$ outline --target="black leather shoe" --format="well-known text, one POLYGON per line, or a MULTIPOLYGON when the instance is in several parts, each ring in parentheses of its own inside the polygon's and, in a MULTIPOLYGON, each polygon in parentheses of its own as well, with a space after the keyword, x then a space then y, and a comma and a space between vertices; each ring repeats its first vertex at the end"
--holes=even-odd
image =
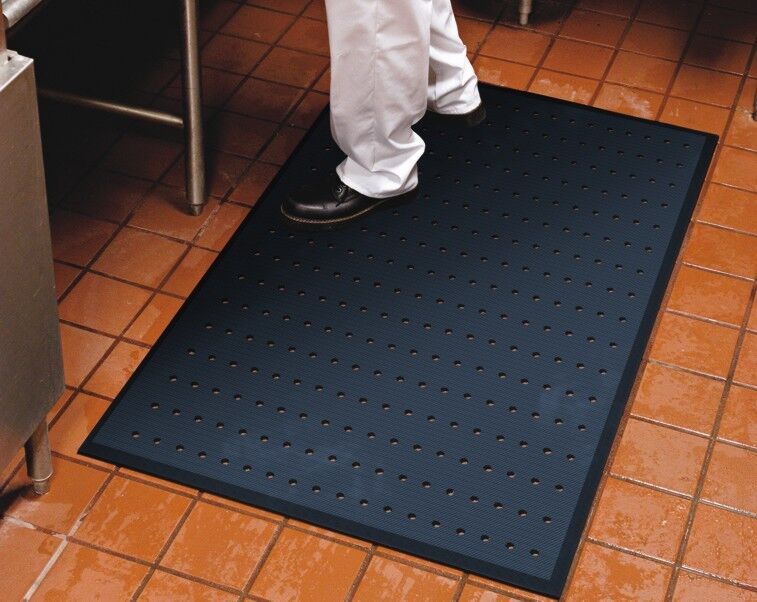
POLYGON ((461 114, 452 114, 436 113, 442 116, 447 120, 453 122, 458 123, 467 127, 473 127, 483 122, 486 117, 486 111, 482 102, 476 108, 469 112, 461 114))
POLYGON ((291 225, 301 229, 333 229, 375 210, 409 202, 415 198, 417 189, 397 196, 382 198, 369 197, 358 192, 343 183, 335 173, 328 177, 303 186, 288 196, 281 206, 281 212, 286 221, 291 225))

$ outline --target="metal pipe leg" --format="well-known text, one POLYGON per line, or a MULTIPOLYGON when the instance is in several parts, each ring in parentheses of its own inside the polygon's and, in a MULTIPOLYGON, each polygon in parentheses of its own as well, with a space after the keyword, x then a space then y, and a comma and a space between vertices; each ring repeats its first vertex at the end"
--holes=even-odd
POLYGON ((33 483, 33 489, 36 494, 41 495, 49 492, 49 480, 52 475, 52 462, 48 434, 48 428, 46 419, 43 419, 25 444, 25 451, 27 467, 27 472, 33 483))
POLYGON ((182 0, 183 4, 182 24, 183 44, 183 58, 182 65, 185 139, 185 167, 186 191, 190 212, 195 215, 200 215, 205 201, 205 164, 204 160, 201 85, 201 71, 199 53, 198 24, 198 0, 182 0))
POLYGON ((519 9, 519 21, 520 25, 527 25, 529 16, 532 10, 532 0, 520 0, 519 9))

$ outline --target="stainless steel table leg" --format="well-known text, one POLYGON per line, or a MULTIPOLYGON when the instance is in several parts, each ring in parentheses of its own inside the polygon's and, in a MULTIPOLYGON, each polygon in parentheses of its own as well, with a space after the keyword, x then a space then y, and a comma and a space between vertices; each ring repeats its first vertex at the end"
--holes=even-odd
POLYGON ((186 191, 190 212, 195 215, 200 215, 205 201, 205 164, 204 160, 201 85, 201 70, 199 54, 198 23, 198 0, 183 0, 182 26, 183 42, 183 62, 182 66, 184 110, 185 146, 185 163, 186 191))
POLYGON ((39 495, 46 494, 49 490, 49 480, 52 475, 52 462, 48 434, 48 428, 46 419, 43 419, 25 444, 25 451, 28 475, 33 482, 33 488, 35 493, 39 495))

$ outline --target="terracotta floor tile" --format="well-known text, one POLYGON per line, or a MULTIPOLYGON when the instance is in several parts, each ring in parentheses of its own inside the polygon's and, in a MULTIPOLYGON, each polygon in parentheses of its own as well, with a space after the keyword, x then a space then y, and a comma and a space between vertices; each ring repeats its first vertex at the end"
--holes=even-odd
POLYGON ((181 146, 177 143, 162 139, 132 134, 126 134, 114 145, 104 158, 102 165, 106 168, 128 175, 157 181, 176 159, 181 151, 181 146))
POLYGON ((307 92, 293 113, 291 113, 286 121, 286 125, 309 129, 328 104, 328 96, 318 92, 307 92))
POLYGON ((757 122, 753 119, 752 114, 754 109, 752 104, 757 93, 757 79, 750 78, 746 79, 738 100, 737 105, 733 113, 733 118, 726 136, 724 143, 731 146, 735 146, 753 151, 757 151, 757 122))
POLYGON ((459 602, 515 602, 516 599, 503 594, 498 593, 480 587, 467 582, 459 598, 459 602))
POLYGON ((515 89, 525 90, 536 68, 494 58, 483 56, 479 56, 475 59, 474 66, 475 70, 480 81, 515 89))
POLYGON ((53 266, 54 270, 54 274, 56 294, 58 298, 65 293, 71 284, 81 272, 81 269, 57 262, 54 262, 53 266))
POLYGON ((117 469, 117 474, 130 480, 139 482, 143 484, 151 485, 155 485, 165 490, 166 489, 193 497, 198 496, 198 490, 191 487, 150 475, 146 473, 122 467, 117 469))
POLYGON ((672 95, 688 99, 717 105, 725 107, 730 107, 736 95, 738 89, 740 78, 734 75, 690 65, 682 65, 671 90, 672 95))
POLYGON ((238 589, 242 589, 248 580, 275 532, 277 527, 273 523, 207 504, 199 503, 193 509, 161 562, 166 567, 216 583, 238 589))
POLYGON ((308 4, 310 0, 251 0, 247 3, 258 6, 298 15, 308 4))
POLYGON ((326 19, 325 3, 324 0, 312 0, 305 11, 304 11, 303 15, 308 17, 325 21, 326 19))
POLYGON ((180 189, 167 186, 158 186, 148 196, 129 221, 129 225, 172 237, 189 241, 193 239, 218 203, 216 199, 209 199, 204 207, 201 216, 194 216, 189 214, 185 195, 180 189))
POLYGON ((712 182, 708 188, 701 202, 697 219, 700 221, 745 231, 757 235, 757 194, 726 187, 712 182))
POLYGON ((79 386, 82 381, 102 357, 113 342, 111 338, 80 329, 66 324, 60 324, 60 328, 65 380, 66 385, 73 387, 79 386))
POLYGON ((285 528, 279 537, 254 582, 250 593, 274 601, 299 600, 303 602, 322 600, 325 592, 333 599, 343 599, 354 581, 365 557, 367 552, 336 543, 311 535, 285 528))
MULTIPOLYGON (((757 151, 757 122, 752 117, 752 108, 736 107, 733 113, 733 117, 724 141, 725 144, 742 148, 753 151, 757 151)), ((756 89, 757 80, 749 79, 746 88, 750 89, 752 96, 757 93, 756 89)))
POLYGON ((301 89, 288 85, 251 78, 243 84, 228 103, 227 108, 232 111, 246 115, 271 121, 283 121, 290 111, 296 106, 303 94, 301 89))
POLYGON ((220 150, 250 158, 254 158, 277 128, 276 124, 271 122, 226 112, 221 112, 209 128, 209 140, 220 150))
POLYGON ((540 595, 511 586, 504 583, 486 578, 473 574, 468 574, 468 578, 466 583, 507 595, 511 595, 519 599, 525 599, 531 602, 553 602, 554 598, 540 595))
MULTIPOLYGON (((201 71, 202 91, 202 103, 204 107, 213 108, 219 108, 223 106, 245 77, 241 75, 207 67, 202 67, 201 71)), ((166 88, 161 91, 161 95, 170 99, 179 100, 183 99, 183 88, 180 74, 166 88)))
POLYGON ((686 30, 690 30, 694 25, 701 8, 700 3, 683 1, 677 2, 662 2, 659 0, 642 0, 636 19, 640 21, 644 21, 664 26, 686 30))
MULTIPOLYGON (((752 152, 736 148, 728 147, 723 147, 712 175, 713 181, 734 186, 740 188, 754 192, 757 192, 757 172, 754 168, 757 161, 757 152, 752 152)), ((754 275, 754 269, 751 274, 754 275)))
POLYGON ((457 580, 441 576, 381 557, 374 556, 371 560, 353 599, 357 602, 363 602, 384 600, 389 601, 395 600, 416 601, 432 600, 441 602, 445 600, 451 600, 457 584, 457 580))
POLYGON ((60 544, 62 540, 36 530, 15 525, 7 521, 0 520, 0 557, 4 558, 0 566, 0 581, 3 585, 3 596, 8 600, 21 600, 28 589, 34 582, 39 573, 60 544))
POLYGON ((147 566, 130 561, 74 543, 69 543, 51 570, 43 580, 32 599, 41 601, 92 600, 127 600, 138 588, 148 571, 147 566))
POLYGON ((611 469, 614 474, 689 495, 694 493, 708 443, 707 439, 645 422, 632 418, 628 422, 619 444, 611 469))
POLYGON ((480 51, 484 55, 530 65, 536 65, 541 59, 548 47, 550 38, 541 34, 521 29, 498 25, 492 31, 487 38, 480 51))
POLYGON ((754 243, 754 237, 740 233, 713 227, 703 224, 695 224, 691 230, 691 236, 683 251, 683 260, 700 266, 754 279, 756 274, 757 258, 757 247, 754 243))
POLYGON ((655 119, 664 98, 662 95, 652 92, 604 82, 594 102, 594 106, 617 112, 649 119, 655 119))
POLYGON ((757 453, 746 449, 719 442, 715 445, 707 472, 703 490, 701 495, 702 499, 752 513, 757 513, 757 498, 754 492, 754 484, 750 478, 743 478, 747 475, 757 475, 757 453))
POLYGON ((215 32, 232 16, 239 7, 237 3, 230 0, 221 0, 210 5, 202 5, 200 13, 200 26, 201 30, 210 31, 215 32))
POLYGON ((689 429, 706 434, 710 433, 712 429, 724 386, 723 382, 655 364, 649 363, 645 368, 631 408, 633 414, 653 419, 664 423, 689 429))
POLYGON ((276 42, 291 24, 294 20, 293 16, 256 7, 242 6, 222 28, 222 32, 243 38, 270 44, 276 42))
POLYGON ((757 386, 757 334, 747 333, 742 343, 740 350, 735 373, 733 379, 735 383, 747 385, 757 386))
POLYGON ((574 9, 567 19, 560 32, 560 36, 610 46, 616 46, 628 24, 626 19, 594 12, 574 9))
POLYGON ((611 49, 587 43, 563 39, 556 39, 543 63, 544 68, 601 80, 613 54, 611 49), (576 60, 579 56, 582 60, 576 60))
POLYGON ((213 505, 220 505, 228 509, 235 510, 244 514, 250 514, 258 518, 266 519, 270 522, 279 524, 285 520, 283 516, 245 503, 236 501, 232 499, 216 495, 204 491, 199 494, 201 499, 213 505))
POLYGON ((327 66, 329 62, 326 58, 304 52, 276 47, 270 52, 254 71, 254 75, 259 78, 299 87, 306 88, 313 84, 327 66))
POLYGON ((668 309, 676 310, 698 316, 738 325, 742 323, 750 296, 752 286, 750 282, 684 265, 680 269, 671 290, 667 305, 668 309))
POLYGON ((733 385, 729 391, 718 434, 720 438, 738 443, 757 447, 757 391, 733 385))
POLYGON ((663 560, 671 560, 675 558, 680 540, 683 533, 691 502, 684 499, 609 477, 596 507, 589 532, 590 537, 663 560))
POLYGON ((59 305, 59 314, 61 319, 71 321, 96 330, 118 336, 144 305, 151 294, 146 290, 92 273, 86 273, 59 305))
POLYGON ((458 17, 456 20, 460 37, 469 52, 476 52, 486 37, 491 27, 491 24, 477 20, 458 17))
MULTIPOLYGON (((258 162, 253 164, 250 169, 242 178, 239 184, 231 194, 229 198, 234 202, 241 203, 251 206, 255 204, 279 171, 280 167, 276 165, 258 162)), ((312 93, 313 95, 323 97, 323 95, 316 93, 312 93)), ((307 96, 304 102, 307 101, 307 96)))
POLYGON ((212 216, 203 232, 199 236, 196 244, 217 251, 221 251, 249 212, 248 208, 233 204, 227 203, 220 207, 216 213, 212 216))
POLYGON ((650 358, 708 374, 725 377, 730 365, 738 333, 737 330, 665 312, 660 320, 658 330, 651 347, 650 358))
POLYGON ((266 44, 233 36, 226 35, 219 33, 212 37, 202 49, 201 55, 203 65, 244 75, 249 74, 263 57, 270 47, 266 44))
POLYGON ((38 527, 66 534, 76 520, 98 491, 108 475, 105 471, 89 467, 53 456, 53 475, 50 482, 50 492, 43 496, 38 496, 32 491, 31 484, 24 467, 16 473, 3 494, 10 495, 9 504, 5 510, 5 514, 30 523, 38 527))
POLYGON ((582 551, 572 578, 566 589, 564 600, 572 602, 585 602, 591 600, 610 600, 615 601, 626 600, 636 602, 663 600, 671 573, 671 568, 661 564, 587 542, 582 551))
POLYGON ((720 600, 732 602, 749 602, 754 600, 754 593, 710 578, 687 571, 681 570, 678 576, 671 602, 689 602, 701 600, 703 602, 720 600))
POLYGON ((597 88, 600 82, 594 80, 560 73, 544 69, 540 69, 530 86, 529 90, 536 93, 584 104, 588 104, 597 88))
POLYGON ((269 163, 284 165, 306 133, 306 130, 289 126, 283 128, 275 133, 270 143, 265 150, 260 156, 260 160, 269 163))
POLYGON ((183 303, 180 299, 167 295, 157 294, 147 305, 125 333, 125 337, 150 345, 154 344, 183 303))
POLYGON ((80 526, 76 534, 77 538, 111 550, 150 562, 154 560, 190 503, 190 499, 182 495, 167 492, 157 488, 116 476, 108 485, 80 526))
POLYGON ((78 449, 107 409, 110 403, 106 400, 83 393, 78 393, 52 427, 49 434, 51 447, 55 452, 91 463, 110 468, 108 464, 78 454, 78 449))
POLYGON ((678 98, 670 97, 667 102, 659 121, 661 121, 722 136, 730 114, 729 110, 711 105, 678 98))
POLYGON ((157 287, 182 256, 186 249, 185 245, 151 233, 128 227, 121 230, 109 244, 93 265, 92 269, 129 281, 151 287, 157 287))
MULTIPOLYGON (((287 526, 294 529, 304 530, 311 534, 334 540, 338 543, 344 543, 363 548, 367 550, 373 545, 368 541, 345 535, 325 528, 319 527, 311 523, 298 520, 290 517, 287 522, 287 526)), ((255 512, 260 512, 256 508, 255 512)))
POLYGON ((698 33, 735 40, 751 44, 755 42, 757 35, 757 15, 715 6, 706 6, 697 28, 698 33))
MULTIPOLYGON (((249 159, 221 152, 215 151, 206 154, 206 189, 208 194, 220 198, 224 197, 235 185, 240 177, 250 165, 249 159)), ((185 188, 185 165, 183 160, 174 164, 162 181, 167 184, 178 187, 183 192, 185 188)), ((186 204, 186 198, 181 200, 186 204)))
POLYGON ((417 556, 382 546, 377 546, 375 551, 377 555, 390 557, 390 559, 413 565, 417 568, 443 574, 449 577, 458 578, 463 576, 463 571, 450 566, 431 561, 417 556))
POLYGON ((639 3, 639 0, 613 0, 609 1, 601 0, 580 0, 576 3, 577 8, 597 11, 624 17, 630 17, 639 3))
POLYGON ((173 602, 192 602, 196 601, 219 602, 233 602, 238 600, 238 596, 203 584, 176 576, 172 574, 157 570, 151 577, 138 599, 142 602, 164 602, 169 600, 173 602))
POLYGON ((318 55, 329 56, 329 45, 326 24, 322 21, 301 17, 296 22, 284 35, 278 43, 282 46, 299 50, 318 55))
POLYGON ((701 504, 697 508, 683 560, 685 566, 753 586, 757 585, 757 568, 753 561, 757 553, 757 537, 754 518, 701 504))
POLYGON ((745 73, 751 50, 750 45, 707 36, 695 35, 692 40, 684 57, 684 62, 692 65, 734 73, 739 75, 745 73))
POLYGON ((321 77, 317 81, 313 88, 318 91, 325 93, 329 93, 330 89, 330 69, 327 69, 321 77))
POLYGON ((189 295, 213 262, 217 256, 216 252, 194 247, 193 246, 163 287, 164 291, 186 297, 189 295))
POLYGON ((87 390, 111 398, 115 398, 131 375, 147 354, 148 349, 125 342, 119 342, 83 386, 87 390))
POLYGON ((644 56, 628 52, 619 51, 607 75, 607 81, 645 89, 660 93, 664 93, 667 89, 676 69, 676 63, 655 57, 644 56))
POLYGON ((65 198, 63 205, 74 210, 95 218, 120 222, 124 220, 146 195, 152 185, 149 181, 138 179, 112 172, 101 170, 95 170, 65 198))
POLYGON ((675 61, 680 59, 689 36, 688 32, 638 21, 634 21, 631 26, 621 45, 621 49, 675 61))
POLYGON ((82 266, 87 265, 104 246, 116 230, 116 224, 94 219, 72 212, 57 209, 52 215, 50 221, 53 257, 57 260, 82 266))

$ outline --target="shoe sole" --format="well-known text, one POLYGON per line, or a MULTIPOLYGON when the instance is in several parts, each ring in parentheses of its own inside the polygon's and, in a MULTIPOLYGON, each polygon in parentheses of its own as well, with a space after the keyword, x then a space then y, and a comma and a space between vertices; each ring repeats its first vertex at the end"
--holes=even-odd
POLYGON ((295 216, 286 212, 283 203, 280 207, 280 212, 282 216, 287 224, 294 227, 299 230, 309 231, 326 230, 333 230, 347 225, 355 220, 360 218, 371 212, 382 210, 408 204, 414 200, 418 194, 418 187, 404 194, 383 199, 379 199, 371 205, 352 215, 338 218, 326 219, 312 219, 295 216))
POLYGON ((476 126, 483 122, 486 118, 486 111, 485 106, 482 104, 473 110, 464 114, 448 114, 432 112, 443 117, 447 121, 453 122, 471 128, 476 126))

